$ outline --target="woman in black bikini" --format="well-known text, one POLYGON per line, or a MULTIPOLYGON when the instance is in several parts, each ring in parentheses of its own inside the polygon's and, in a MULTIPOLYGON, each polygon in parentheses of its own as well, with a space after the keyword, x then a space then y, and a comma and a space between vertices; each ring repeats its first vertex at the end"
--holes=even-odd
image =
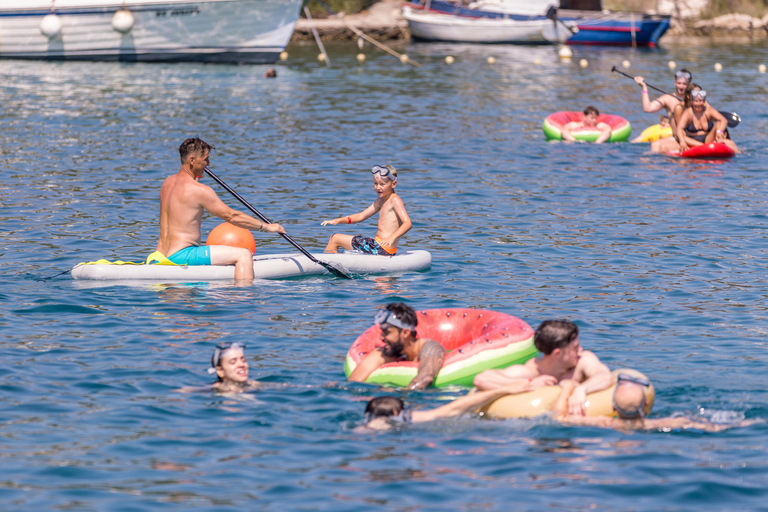
POLYGON ((727 120, 715 109, 708 104, 706 100, 707 93, 696 84, 691 83, 686 90, 684 101, 683 112, 677 124, 676 133, 679 143, 681 153, 692 147, 713 142, 724 143, 737 152, 739 151, 735 143, 726 137, 727 120))

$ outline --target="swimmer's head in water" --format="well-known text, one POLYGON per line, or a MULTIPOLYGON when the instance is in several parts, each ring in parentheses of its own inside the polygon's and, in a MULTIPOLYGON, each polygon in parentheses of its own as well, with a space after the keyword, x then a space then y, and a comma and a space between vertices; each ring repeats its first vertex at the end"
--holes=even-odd
POLYGON ((534 345, 542 354, 549 355, 556 349, 563 349, 578 339, 579 332, 576 324, 567 320, 546 320, 540 324, 535 333, 534 340, 534 345))
POLYGON ((647 391, 650 386, 650 382, 646 379, 642 377, 625 373, 619 373, 613 397, 613 407, 621 419, 640 419, 644 417, 647 398, 647 391))
POLYGON ((245 360, 244 356, 245 344, 238 342, 227 342, 219 344, 215 348, 211 360, 211 368, 207 371, 211 374, 216 373, 219 381, 230 380, 237 382, 240 381, 247 382, 248 374, 248 364, 245 360))
POLYGON ((669 117, 662 115, 661 114, 659 123, 662 128, 669 127, 670 125, 669 117))
POLYGON ((405 405, 402 399, 394 397, 377 397, 370 400, 366 407, 365 413, 366 423, 376 418, 382 417, 385 418, 395 418, 403 415, 405 409, 405 405))

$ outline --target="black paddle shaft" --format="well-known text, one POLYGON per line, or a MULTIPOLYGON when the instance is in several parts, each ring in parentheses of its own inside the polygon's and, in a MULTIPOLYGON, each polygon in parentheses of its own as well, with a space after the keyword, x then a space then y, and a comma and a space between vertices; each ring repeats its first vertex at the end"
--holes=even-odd
MULTIPOLYGON (((249 203, 208 168, 206 166, 205 171, 209 176, 237 199, 264 223, 272 224, 272 222, 249 203)), ((351 279, 351 277, 341 270, 326 262, 320 261, 296 242, 288 235, 284 233, 279 234, 290 243, 304 255, 309 259, 314 262, 321 265, 334 275, 342 278, 351 279)))
MULTIPOLYGON (((741 121, 739 114, 723 111, 718 112, 725 117, 727 122, 728 126, 732 128, 737 126, 741 121)), ((674 94, 672 94, 646 82, 645 83, 646 86, 664 94, 667 94, 683 102, 683 99, 674 94)), ((614 65, 611 70, 634 80, 635 77, 627 73, 618 70, 614 65)))

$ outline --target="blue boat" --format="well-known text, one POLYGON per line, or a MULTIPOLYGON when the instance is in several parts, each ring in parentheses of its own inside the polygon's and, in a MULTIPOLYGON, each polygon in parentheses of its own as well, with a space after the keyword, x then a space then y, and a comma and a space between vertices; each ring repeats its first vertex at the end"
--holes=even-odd
MULTIPOLYGON (((670 15, 661 15, 653 13, 618 12, 603 11, 600 0, 561 0, 556 17, 568 26, 579 29, 566 43, 570 45, 598 45, 655 47, 670 25, 670 15)), ((410 5, 414 8, 468 18, 504 18, 518 20, 537 20, 546 18, 546 11, 552 5, 549 0, 506 0, 491 2, 475 2, 469 5, 445 0, 422 0, 410 5)))

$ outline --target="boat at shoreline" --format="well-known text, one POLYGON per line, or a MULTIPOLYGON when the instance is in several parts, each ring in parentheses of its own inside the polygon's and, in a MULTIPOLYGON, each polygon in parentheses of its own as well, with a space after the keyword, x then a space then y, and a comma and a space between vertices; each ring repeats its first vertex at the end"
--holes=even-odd
MULTIPOLYGON (((542 0, 484 0, 468 3, 446 0, 420 0, 416 3, 404 4, 411 9, 452 16, 469 20, 492 20, 509 19, 533 21, 542 21, 548 19, 545 13, 551 6, 557 9, 557 18, 561 24, 577 29, 572 36, 567 38, 566 44, 573 45, 645 46, 655 47, 670 25, 670 15, 663 15, 652 12, 645 13, 627 12, 614 12, 603 10, 601 0, 558 0, 542 0)), ((553 19, 548 26, 556 26, 553 19)))
POLYGON ((299 16, 303 0, 0 0, 0 58, 47 60, 74 60, 231 63, 273 63, 288 44, 299 16))

